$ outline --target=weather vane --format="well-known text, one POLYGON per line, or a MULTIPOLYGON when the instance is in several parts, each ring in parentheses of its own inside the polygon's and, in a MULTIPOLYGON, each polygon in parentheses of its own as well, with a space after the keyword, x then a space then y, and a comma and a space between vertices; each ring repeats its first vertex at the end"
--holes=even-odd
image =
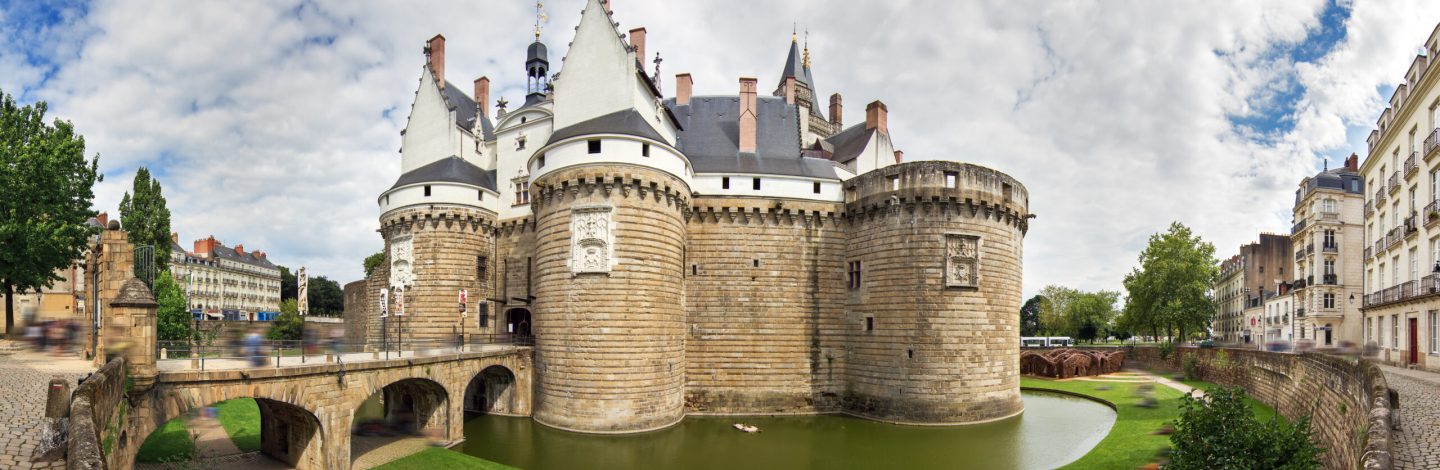
POLYGON ((542 28, 542 24, 548 22, 548 16, 543 11, 543 3, 536 1, 536 19, 534 27, 534 33, 537 43, 540 39, 542 28))

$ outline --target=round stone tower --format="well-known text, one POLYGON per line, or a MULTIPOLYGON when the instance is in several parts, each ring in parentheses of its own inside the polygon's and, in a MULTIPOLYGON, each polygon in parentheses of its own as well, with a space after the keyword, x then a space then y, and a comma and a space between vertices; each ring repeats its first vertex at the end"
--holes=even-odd
POLYGON ((846 218, 849 225, 848 270, 860 277, 859 287, 851 292, 847 305, 851 349, 848 357, 845 407, 853 413, 881 420, 908 423, 973 423, 1014 416, 1022 411, 1018 370, 1022 243, 1028 224, 1028 192, 1015 178, 985 167, 944 161, 918 161, 878 169, 846 182, 846 218))
POLYGON ((535 299, 536 373, 535 420, 550 426, 580 432, 607 433, 639 432, 673 425, 683 417, 685 317, 683 267, 686 214, 690 198, 688 162, 675 149, 657 140, 611 134, 561 139, 530 160, 532 202, 536 223, 535 299))

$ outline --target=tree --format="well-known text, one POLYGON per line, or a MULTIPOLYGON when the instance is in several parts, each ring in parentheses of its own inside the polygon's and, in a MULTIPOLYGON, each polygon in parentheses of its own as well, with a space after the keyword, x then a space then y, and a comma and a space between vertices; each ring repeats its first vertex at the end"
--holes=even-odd
POLYGON ((308 290, 307 294, 309 310, 306 314, 325 315, 338 315, 343 313, 344 307, 343 292, 337 282, 330 280, 324 276, 316 276, 308 279, 308 290))
POLYGON ((1025 302, 1020 311, 1020 324, 1021 336, 1038 336, 1040 331, 1040 315, 1041 307, 1046 299, 1041 295, 1035 295, 1025 302))
POLYGON ((188 310, 188 306, 182 289, 168 271, 162 271, 156 280, 154 292, 158 304, 157 315, 157 331, 160 341, 181 341, 189 339, 191 333, 191 322, 193 317, 188 310))
POLYGON ((284 266, 279 266, 281 274, 281 300, 292 299, 298 299, 298 283, 297 276, 291 272, 289 268, 284 266))
POLYGON ((1040 311, 1038 315, 1039 331, 1047 335, 1064 335, 1067 331, 1067 326, 1065 322, 1065 316, 1070 303, 1079 295, 1079 291, 1066 287, 1054 285, 1049 285, 1042 289, 1039 295, 1046 300, 1040 306, 1040 311))
POLYGON ((97 170, 98 158, 86 160, 84 137, 76 134, 71 123, 57 119, 49 125, 44 122, 47 104, 42 101, 31 106, 18 106, 12 97, 0 90, 0 287, 5 298, 5 331, 8 335, 15 328, 13 299, 16 293, 39 290, 62 278, 55 271, 73 264, 82 256, 89 238, 97 231, 85 222, 95 214, 91 209, 94 184, 104 178, 97 170))
POLYGON ((385 253, 383 250, 365 258, 363 262, 365 277, 371 276, 375 269, 382 265, 385 259, 385 253))
POLYGON ((1193 234, 1189 228, 1178 222, 1173 222, 1166 233, 1153 234, 1139 257, 1140 266, 1125 277, 1124 284, 1128 296, 1122 323, 1133 328, 1147 328, 1158 337, 1161 326, 1168 333, 1178 329, 1180 340, 1185 340, 1187 330, 1203 329, 1208 325, 1215 310, 1215 303, 1210 291, 1218 275, 1218 266, 1214 256, 1214 246, 1193 234))
POLYGON ((1092 293, 1086 292, 1076 293, 1073 300, 1068 303, 1065 313, 1066 330, 1078 339, 1093 341, 1099 336, 1106 331, 1115 315, 1115 304, 1119 297, 1119 293, 1112 291, 1101 291, 1092 293))
POLYGON ((1197 398, 1187 395, 1181 399, 1182 414, 1170 439, 1173 446, 1169 468, 1184 470, 1193 469, 1318 469, 1320 450, 1313 441, 1308 416, 1300 418, 1293 426, 1274 416, 1267 424, 1259 422, 1246 402, 1243 388, 1217 387, 1206 392, 1205 397, 1197 398))
POLYGON ((275 319, 265 337, 274 340, 301 340, 303 336, 304 323, 298 312, 298 305, 296 299, 285 299, 280 306, 280 315, 275 319))
MULTIPOLYGON (((129 241, 136 246, 150 245, 154 247, 154 272, 164 272, 169 261, 170 250, 174 242, 171 238, 170 214, 158 179, 152 179, 149 170, 145 167, 139 167, 133 181, 132 191, 124 194, 119 206, 122 226, 128 233, 129 241)), ((143 278, 142 265, 136 264, 136 275, 143 278)))

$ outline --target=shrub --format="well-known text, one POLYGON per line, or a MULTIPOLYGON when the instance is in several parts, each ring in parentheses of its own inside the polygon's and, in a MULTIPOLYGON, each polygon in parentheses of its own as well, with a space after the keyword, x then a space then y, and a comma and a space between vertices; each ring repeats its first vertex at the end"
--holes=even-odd
POLYGON ((1191 355, 1185 358, 1183 366, 1185 376, 1187 380, 1198 380, 1201 378, 1200 369, 1200 364, 1198 359, 1195 355, 1191 355))
POLYGON ((1169 469, 1311 469, 1320 467, 1319 455, 1322 451, 1314 443, 1308 417, 1302 417, 1292 425, 1275 417, 1263 423, 1255 419, 1246 401, 1244 391, 1237 387, 1217 387, 1209 390, 1204 398, 1183 397, 1181 405, 1182 414, 1170 439, 1173 447, 1169 469))
POLYGON ((1160 357, 1162 361, 1167 360, 1170 355, 1174 352, 1174 344, 1168 341, 1160 344, 1159 347, 1159 351, 1160 357))

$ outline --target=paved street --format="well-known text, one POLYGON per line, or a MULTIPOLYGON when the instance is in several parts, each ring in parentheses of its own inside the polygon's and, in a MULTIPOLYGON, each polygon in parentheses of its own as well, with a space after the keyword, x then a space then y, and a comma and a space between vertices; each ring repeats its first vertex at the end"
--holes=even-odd
MULTIPOLYGON (((26 352, 14 352, 9 354, 0 353, 0 411, 0 423, 4 424, 0 432, 0 468, 11 469, 64 469, 64 460, 53 462, 31 462, 43 430, 43 418, 49 380, 57 376, 67 379, 74 390, 76 380, 92 370, 88 361, 26 352)), ((8 346, 7 341, 0 341, 0 345, 8 346)))
POLYGON ((1440 469, 1440 408, 1435 405, 1440 402, 1440 374, 1410 370, 1381 365, 1389 386, 1397 391, 1400 397, 1401 431, 1396 434, 1394 468, 1399 469, 1440 469))

